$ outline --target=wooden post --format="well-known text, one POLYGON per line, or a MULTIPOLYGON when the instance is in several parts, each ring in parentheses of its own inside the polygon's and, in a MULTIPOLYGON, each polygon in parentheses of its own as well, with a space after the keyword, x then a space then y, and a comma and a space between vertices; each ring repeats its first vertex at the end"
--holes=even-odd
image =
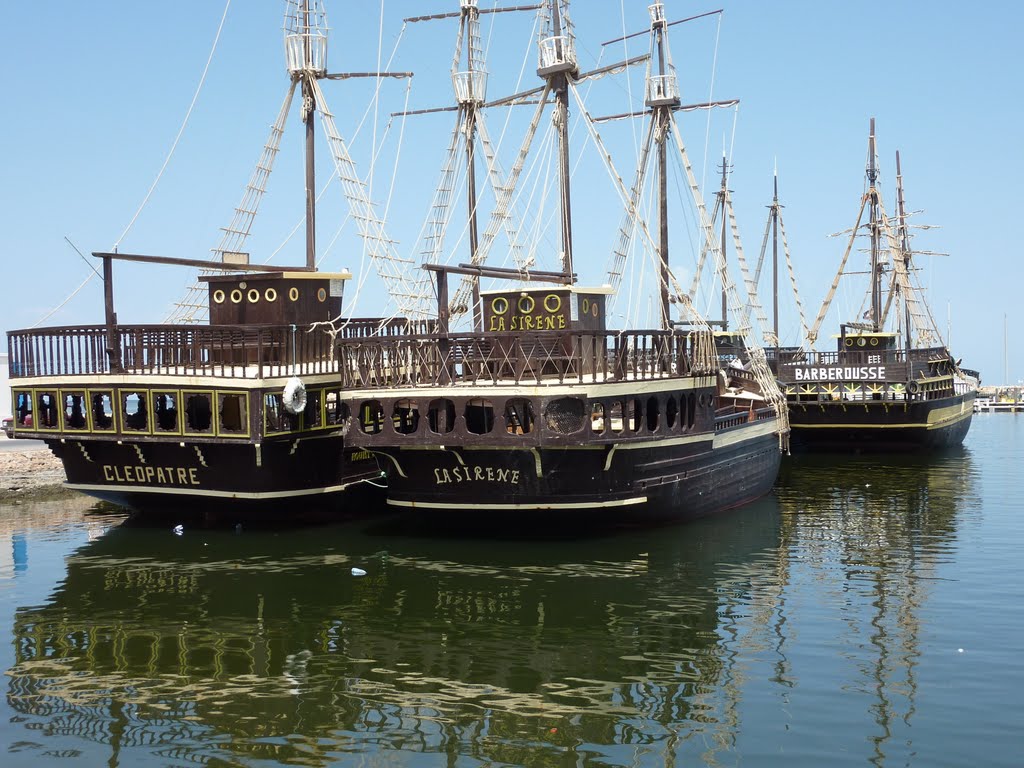
POLYGON ((119 373, 123 371, 119 338, 117 327, 117 318, 114 309, 112 274, 112 257, 106 254, 103 258, 103 269, 104 291, 106 338, 106 354, 111 373, 119 373))

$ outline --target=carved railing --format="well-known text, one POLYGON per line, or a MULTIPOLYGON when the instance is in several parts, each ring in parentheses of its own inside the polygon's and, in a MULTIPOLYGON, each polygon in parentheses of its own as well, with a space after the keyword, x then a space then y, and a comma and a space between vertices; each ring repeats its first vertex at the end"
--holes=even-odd
POLYGON ((348 388, 403 387, 462 384, 483 385, 582 383, 614 380, 625 381, 687 376, 691 368, 692 350, 687 336, 668 332, 547 332, 504 336, 476 333, 439 337, 435 335, 416 335, 337 340, 342 386, 348 388))

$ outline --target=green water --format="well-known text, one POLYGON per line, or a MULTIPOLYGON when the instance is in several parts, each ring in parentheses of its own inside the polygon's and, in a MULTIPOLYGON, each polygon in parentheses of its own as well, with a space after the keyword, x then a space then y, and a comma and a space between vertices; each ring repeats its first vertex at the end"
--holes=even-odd
POLYGON ((0 508, 0 667, 6 670, 0 713, 0 765, 176 766, 209 765, 549 766, 819 765, 1019 766, 1024 677, 1019 638, 1024 632, 1024 585, 1019 566, 1024 417, 995 414, 977 416, 964 450, 927 461, 819 456, 787 459, 775 494, 751 506, 689 525, 568 540, 508 541, 443 537, 382 519, 291 531, 137 528, 81 502, 0 508))

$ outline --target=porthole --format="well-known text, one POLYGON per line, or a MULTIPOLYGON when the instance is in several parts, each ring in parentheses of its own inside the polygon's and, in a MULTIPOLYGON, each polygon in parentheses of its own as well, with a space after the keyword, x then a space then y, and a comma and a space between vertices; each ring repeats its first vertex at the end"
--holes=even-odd
POLYGON ((877 346, 879 342, 878 338, 876 337, 872 337, 870 341, 871 346, 877 346))
POLYGON ((531 314, 535 307, 535 301, 530 295, 522 295, 518 300, 517 305, 519 312, 523 314, 531 314))
POLYGON ((560 296, 556 294, 548 294, 544 299, 543 303, 546 311, 551 314, 559 313, 562 301, 560 296))
POLYGON ((226 296, 224 291, 220 289, 213 292, 213 301, 217 304, 222 304, 225 300, 226 296))
POLYGON ((862 347, 866 346, 866 339, 863 337, 859 337, 857 341, 858 346, 862 347))
POLYGON ((326 289, 322 288, 318 288, 317 295, 318 301, 322 302, 326 302, 327 294, 326 289))
POLYGON ((264 293, 264 297, 267 302, 273 302, 277 300, 278 295, 276 289, 272 288, 267 288, 264 293))
POLYGON ((298 300, 299 296, 299 291, 297 287, 291 287, 289 290, 289 299, 294 302, 298 300))
POLYGON ((854 339, 849 337, 845 339, 845 346, 850 347, 852 347, 854 343, 854 339))
POLYGON ((260 293, 258 289, 249 289, 247 293, 247 298, 248 302, 253 304, 257 303, 260 299, 260 293))
POLYGON ((509 310, 509 303, 507 298, 498 296, 493 299, 492 298, 491 307, 492 312, 497 315, 503 315, 509 310))
POLYGON ((240 289, 235 289, 231 292, 230 296, 232 303, 239 304, 242 300, 242 293, 240 289))

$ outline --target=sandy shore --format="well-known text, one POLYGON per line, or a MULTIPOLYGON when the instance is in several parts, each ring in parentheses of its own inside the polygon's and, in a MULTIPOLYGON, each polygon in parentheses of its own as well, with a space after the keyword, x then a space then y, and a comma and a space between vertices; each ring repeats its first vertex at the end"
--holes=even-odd
POLYGON ((0 452, 0 492, 7 500, 13 497, 61 494, 71 494, 75 492, 65 490, 62 485, 66 478, 60 461, 46 448, 33 447, 27 450, 7 450, 0 452))

